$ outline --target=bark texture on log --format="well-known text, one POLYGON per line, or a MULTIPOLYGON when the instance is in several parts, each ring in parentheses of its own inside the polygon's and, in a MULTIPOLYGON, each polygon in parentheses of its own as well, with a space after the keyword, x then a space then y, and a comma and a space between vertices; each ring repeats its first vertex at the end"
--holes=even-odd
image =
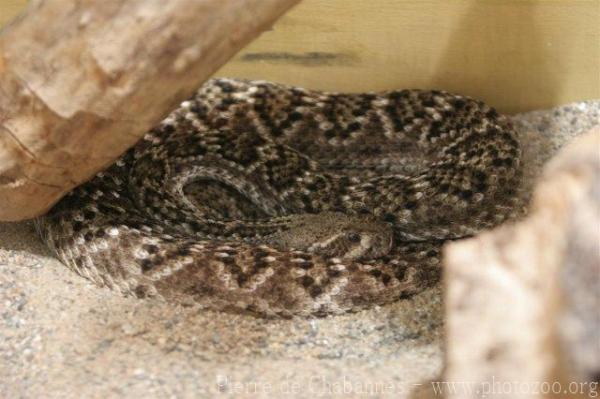
POLYGON ((30 218, 42 214, 67 192, 108 165, 192 93, 214 72, 246 44, 272 25, 274 21, 300 0, 178 0, 166 1, 144 0, 78 0, 48 1, 32 1, 25 13, 0 33, 0 221, 12 221, 30 218))
POLYGON ((597 307, 600 302, 600 171, 600 128, 595 128, 562 151, 547 167, 535 191, 531 214, 523 221, 511 226, 504 226, 471 239, 449 244, 445 249, 446 276, 447 358, 445 379, 451 381, 469 381, 474 392, 469 393, 461 389, 447 397, 471 398, 480 397, 474 388, 487 389, 486 397, 536 398, 541 397, 586 397, 597 393, 598 383, 593 381, 600 375, 600 314, 597 307), (553 395, 560 388, 560 395, 553 395))

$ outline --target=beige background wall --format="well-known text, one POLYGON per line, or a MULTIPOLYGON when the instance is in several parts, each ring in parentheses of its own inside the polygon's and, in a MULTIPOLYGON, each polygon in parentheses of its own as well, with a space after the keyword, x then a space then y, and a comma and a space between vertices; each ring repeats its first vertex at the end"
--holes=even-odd
MULTIPOLYGON (((304 0, 301 4, 281 19, 271 31, 264 34, 219 71, 216 75, 267 79, 314 88, 345 91, 378 90, 400 88, 439 88, 462 93, 483 99, 507 113, 546 107, 582 99, 600 98, 600 0, 304 0)), ((4 23, 25 6, 26 0, 0 0, 0 25, 4 23)))

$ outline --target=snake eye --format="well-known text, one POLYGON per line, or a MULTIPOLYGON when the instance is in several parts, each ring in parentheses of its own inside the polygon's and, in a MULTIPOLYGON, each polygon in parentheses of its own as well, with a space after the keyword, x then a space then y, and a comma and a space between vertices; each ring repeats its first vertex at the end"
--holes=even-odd
POLYGON ((361 238, 360 234, 352 232, 347 234, 347 237, 350 242, 354 242, 355 243, 360 242, 361 238))

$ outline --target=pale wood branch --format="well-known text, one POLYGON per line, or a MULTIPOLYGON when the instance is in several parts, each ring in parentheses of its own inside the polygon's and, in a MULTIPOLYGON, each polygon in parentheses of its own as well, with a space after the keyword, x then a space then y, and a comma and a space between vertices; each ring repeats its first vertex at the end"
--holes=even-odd
POLYGON ((204 81, 239 50, 266 29, 299 0, 173 0, 167 1, 145 0, 71 0, 41 1, 32 1, 27 11, 0 33, 0 220, 9 221, 29 218, 42 214, 67 192, 113 161, 183 100, 190 96, 204 81))

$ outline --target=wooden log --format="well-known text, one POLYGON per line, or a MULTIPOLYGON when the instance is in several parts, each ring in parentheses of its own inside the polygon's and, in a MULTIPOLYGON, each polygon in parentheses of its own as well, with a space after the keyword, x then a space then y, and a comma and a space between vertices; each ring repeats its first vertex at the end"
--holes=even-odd
POLYGON ((182 101, 187 98, 214 72, 246 44, 272 25, 274 21, 300 0, 173 0, 167 1, 145 0, 63 0, 31 2, 26 12, 0 33, 0 221, 24 220, 42 214, 72 188, 88 179, 112 162, 182 101))

